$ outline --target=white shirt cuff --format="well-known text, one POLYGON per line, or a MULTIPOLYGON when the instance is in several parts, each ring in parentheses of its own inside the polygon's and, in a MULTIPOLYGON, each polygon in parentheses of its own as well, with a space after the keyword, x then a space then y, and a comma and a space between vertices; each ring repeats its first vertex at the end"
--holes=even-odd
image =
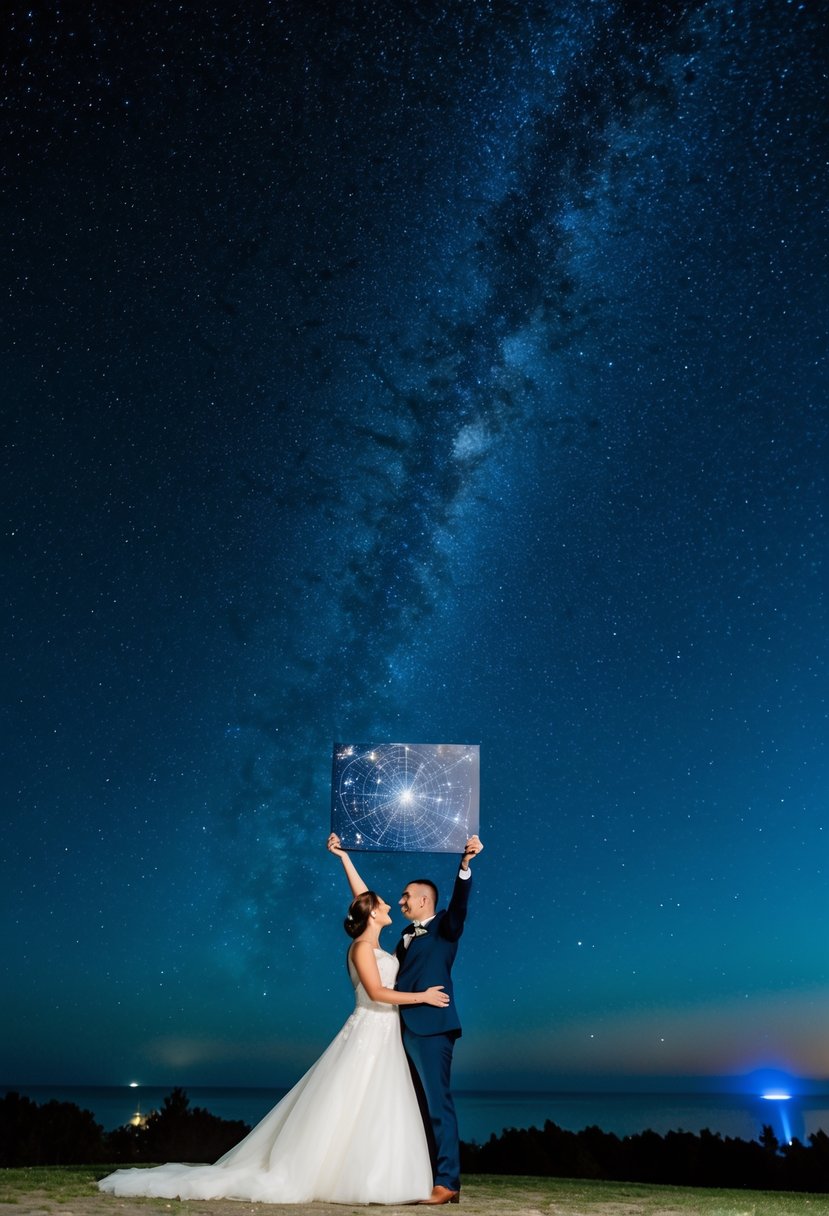
POLYGON ((471 877, 471 867, 465 870, 463 869, 459 869, 458 877, 467 882, 471 877))

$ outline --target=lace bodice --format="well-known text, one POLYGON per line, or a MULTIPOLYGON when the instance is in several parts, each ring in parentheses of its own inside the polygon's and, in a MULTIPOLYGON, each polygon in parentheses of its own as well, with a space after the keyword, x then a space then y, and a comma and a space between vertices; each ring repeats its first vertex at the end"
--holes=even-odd
MULTIPOLYGON (((350 955, 348 961, 349 974, 355 989, 355 1002, 357 1008, 366 1008, 374 1011, 396 1013, 398 1007, 388 1003, 371 1001, 358 977, 350 955)), ((399 967, 398 961, 395 955, 391 954, 380 948, 375 948, 374 952, 380 975, 381 981, 385 987, 394 988, 399 967)))

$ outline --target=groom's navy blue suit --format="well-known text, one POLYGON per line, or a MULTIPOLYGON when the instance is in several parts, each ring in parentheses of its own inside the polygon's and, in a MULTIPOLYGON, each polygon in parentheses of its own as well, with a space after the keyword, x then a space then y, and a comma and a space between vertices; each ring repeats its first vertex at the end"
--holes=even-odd
POLYGON ((427 1005, 400 1005, 404 1048, 420 1082, 431 1128, 430 1147, 433 1156, 434 1184, 456 1192, 460 1187, 460 1168, 457 1120, 451 1092, 451 1064, 455 1041, 462 1032, 453 994, 451 971, 466 918, 472 878, 464 879, 457 877, 448 908, 437 913, 420 934, 410 936, 408 947, 403 936, 396 949, 400 963, 396 987, 403 992, 423 991, 431 986, 442 985, 450 997, 450 1004, 443 1009, 427 1005))

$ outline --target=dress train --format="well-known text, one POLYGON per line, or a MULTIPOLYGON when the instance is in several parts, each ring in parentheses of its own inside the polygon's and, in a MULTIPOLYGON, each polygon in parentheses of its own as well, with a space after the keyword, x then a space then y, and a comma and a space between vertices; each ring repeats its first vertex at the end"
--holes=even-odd
MULTIPOLYGON (((428 1197, 432 1188, 432 1174, 425 1132, 401 1039, 397 1006, 371 1001, 359 981, 349 957, 349 972, 355 988, 355 1010, 323 1054, 285 1097, 263 1119, 248 1136, 211 1166, 170 1163, 156 1167, 120 1169, 98 1182, 99 1190, 116 1195, 190 1199, 222 1198, 277 1203, 298 1203, 316 1200, 345 1203, 403 1203, 428 1197)), ((393 988, 398 966, 396 957, 377 948, 375 952, 383 985, 393 988)))

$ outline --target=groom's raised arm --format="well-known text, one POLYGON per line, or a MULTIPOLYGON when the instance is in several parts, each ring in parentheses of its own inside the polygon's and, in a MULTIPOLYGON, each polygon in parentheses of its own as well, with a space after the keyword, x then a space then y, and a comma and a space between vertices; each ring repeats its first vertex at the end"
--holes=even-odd
POLYGON ((340 858, 354 899, 369 889, 363 881, 356 869, 348 853, 342 848, 339 837, 334 833, 330 833, 327 843, 328 851, 340 858))
POLYGON ((478 837, 473 835, 467 842, 462 858, 447 911, 440 923, 439 935, 451 941, 457 941, 462 934, 466 918, 471 887, 471 876, 470 861, 482 851, 483 846, 478 837))

